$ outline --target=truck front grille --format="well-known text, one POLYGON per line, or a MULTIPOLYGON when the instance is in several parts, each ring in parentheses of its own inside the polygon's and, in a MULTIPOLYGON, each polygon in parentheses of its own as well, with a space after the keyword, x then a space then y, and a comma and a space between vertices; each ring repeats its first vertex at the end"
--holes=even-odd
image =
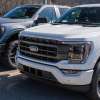
POLYGON ((39 38, 31 37, 20 37, 19 46, 19 50, 21 55, 32 58, 39 60, 50 62, 57 62, 61 60, 67 59, 67 50, 64 45, 60 45, 59 42, 52 40, 39 38), (37 48, 37 52, 35 49, 35 51, 30 49, 30 47, 33 47, 34 50, 34 47, 37 48))

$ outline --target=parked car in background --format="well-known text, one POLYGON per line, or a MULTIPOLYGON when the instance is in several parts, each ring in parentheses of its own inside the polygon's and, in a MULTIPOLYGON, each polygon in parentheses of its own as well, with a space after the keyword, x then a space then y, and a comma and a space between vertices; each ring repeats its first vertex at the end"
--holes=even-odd
POLYGON ((14 67, 16 66, 16 62, 15 57, 17 48, 18 40, 18 35, 20 32, 21 31, 27 28, 38 25, 41 23, 46 23, 57 19, 67 11, 69 7, 56 5, 25 5, 17 7, 16 8, 10 11, 2 17, 0 19, 0 55, 2 59, 2 63, 3 61, 5 65, 14 67))
POLYGON ((53 23, 51 24, 42 25, 32 28, 27 29, 21 32, 19 36, 19 42, 17 55, 16 57, 18 66, 17 67, 21 72, 27 74, 27 75, 31 74, 33 78, 35 77, 41 79, 46 79, 50 80, 55 81, 69 88, 70 89, 75 89, 81 91, 86 92, 91 99, 92 100, 100 100, 100 4, 89 4, 87 5, 82 5, 71 8, 66 14, 53 23))

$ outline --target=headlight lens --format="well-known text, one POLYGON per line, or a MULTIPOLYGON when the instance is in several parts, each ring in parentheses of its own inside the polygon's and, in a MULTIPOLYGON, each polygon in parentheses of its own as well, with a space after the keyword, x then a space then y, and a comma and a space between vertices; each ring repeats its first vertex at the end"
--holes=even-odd
POLYGON ((0 26, 0 33, 4 33, 5 31, 5 27, 4 26, 0 26))
POLYGON ((90 42, 86 42, 88 43, 77 43, 71 44, 69 45, 68 54, 68 59, 69 63, 84 63, 88 57, 91 49, 92 43, 90 42))

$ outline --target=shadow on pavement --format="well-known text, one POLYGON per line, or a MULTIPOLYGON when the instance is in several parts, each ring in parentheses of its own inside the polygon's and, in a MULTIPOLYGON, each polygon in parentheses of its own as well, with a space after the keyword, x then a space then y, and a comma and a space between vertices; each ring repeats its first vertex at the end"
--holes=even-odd
POLYGON ((17 75, 19 76, 14 76, 10 77, 4 76, 7 77, 1 80, 3 81, 0 81, 0 100, 87 100, 85 96, 82 94, 76 92, 70 91, 66 89, 60 88, 62 87, 58 87, 48 84, 46 84, 46 83, 34 80, 28 78, 23 76, 24 75, 17 75))
MULTIPOLYGON (((15 70, 14 69, 14 68, 8 66, 4 66, 2 60, 0 58, 0 72, 5 71, 15 70)), ((6 63, 6 62, 5 61, 5 63, 6 63)))
POLYGON ((59 87, 53 85, 47 84, 43 82, 38 81, 30 79, 25 76, 21 74, 15 74, 15 73, 11 67, 3 66, 2 62, 1 64, 0 62, 0 100, 87 100, 87 99, 84 94, 81 94, 76 92, 70 91, 66 89, 59 87), (10 73, 12 73, 13 71, 14 75, 10 73))

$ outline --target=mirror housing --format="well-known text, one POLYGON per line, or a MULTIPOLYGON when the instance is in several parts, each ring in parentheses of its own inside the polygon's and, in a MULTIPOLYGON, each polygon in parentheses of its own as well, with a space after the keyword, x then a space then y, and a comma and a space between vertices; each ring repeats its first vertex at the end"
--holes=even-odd
POLYGON ((48 23, 48 22, 47 18, 38 17, 40 18, 36 18, 38 19, 34 21, 35 25, 37 25, 41 23, 48 23))

